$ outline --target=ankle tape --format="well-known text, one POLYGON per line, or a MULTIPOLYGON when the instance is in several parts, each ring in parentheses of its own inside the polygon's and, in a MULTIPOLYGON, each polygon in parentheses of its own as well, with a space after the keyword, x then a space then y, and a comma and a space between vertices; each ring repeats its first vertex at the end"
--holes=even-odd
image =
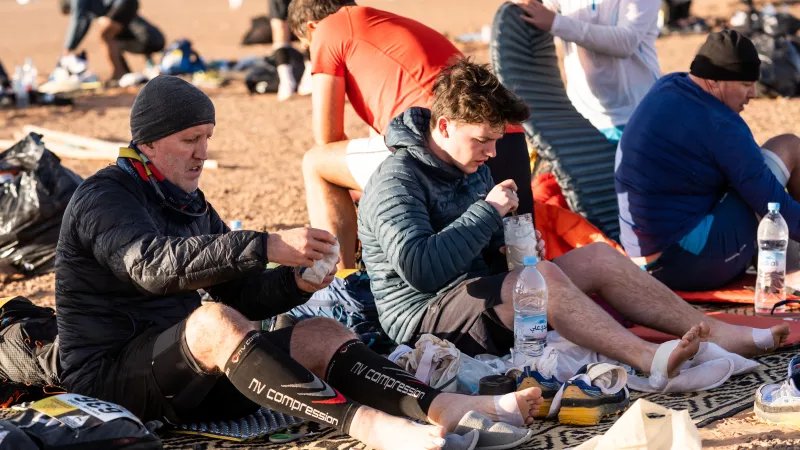
POLYGON ((771 329, 764 329, 752 328, 752 334, 753 340, 757 348, 764 350, 768 350, 775 347, 774 338, 771 329))

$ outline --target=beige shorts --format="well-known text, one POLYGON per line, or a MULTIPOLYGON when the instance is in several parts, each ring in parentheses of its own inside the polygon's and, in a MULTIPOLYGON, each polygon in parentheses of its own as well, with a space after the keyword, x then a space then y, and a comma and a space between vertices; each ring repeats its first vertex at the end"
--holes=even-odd
POLYGON ((374 137, 354 139, 350 140, 346 148, 346 162, 351 174, 363 191, 372 174, 378 167, 391 153, 385 143, 383 136, 372 136, 374 137))

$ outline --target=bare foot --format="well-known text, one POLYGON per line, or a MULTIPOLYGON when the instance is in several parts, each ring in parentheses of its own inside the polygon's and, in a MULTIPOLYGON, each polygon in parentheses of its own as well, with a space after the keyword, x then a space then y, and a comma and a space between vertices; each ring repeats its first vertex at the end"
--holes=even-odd
POLYGON ((698 352, 700 344, 709 335, 710 329, 709 325, 702 321, 701 324, 693 327, 683 336, 677 346, 669 356, 667 367, 667 376, 671 378, 679 375, 681 366, 685 362, 693 357, 698 352))
MULTIPOLYGON (((476 411, 495 421, 499 421, 494 402, 494 396, 489 395, 475 396, 470 396, 458 394, 442 393, 435 398, 429 409, 428 415, 431 422, 441 426, 448 431, 453 431, 465 414, 470 411, 476 411)), ((537 386, 505 395, 514 395, 525 424, 533 423, 534 417, 543 401, 541 390, 537 386)))
POLYGON ((756 346, 752 336, 753 328, 717 322, 709 338, 710 341, 715 343, 726 350, 747 357, 757 356, 768 352, 784 344, 787 340, 790 333, 790 329, 788 323, 781 323, 770 328, 772 333, 774 346, 770 349, 761 349, 756 346))
POLYGON ((371 408, 362 406, 355 414, 350 427, 349 434, 376 450, 437 450, 444 447, 446 431, 442 426, 422 425, 403 418, 392 416, 371 408))

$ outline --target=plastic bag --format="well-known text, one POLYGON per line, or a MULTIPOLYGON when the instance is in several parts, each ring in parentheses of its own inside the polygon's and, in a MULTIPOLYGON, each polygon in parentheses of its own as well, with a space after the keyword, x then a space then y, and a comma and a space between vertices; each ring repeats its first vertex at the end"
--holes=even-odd
POLYGON ((82 179, 71 171, 61 166, 59 158, 45 148, 40 135, 32 133, 22 141, 0 154, 0 266, 10 266, 14 271, 28 275, 39 275, 54 270, 55 251, 64 210, 82 179))
POLYGON ((484 361, 470 357, 462 353, 460 367, 457 376, 457 392, 462 394, 473 395, 478 394, 481 378, 492 375, 500 375, 504 373, 493 366, 498 362, 502 365, 502 361, 498 358, 490 361, 484 361))
POLYGON ((389 356, 390 360, 425 383, 444 392, 456 392, 457 384, 457 376, 461 367, 461 361, 464 356, 452 343, 429 334, 423 334, 417 342, 414 349, 404 345, 399 347, 389 356))
POLYGON ((698 450, 702 448, 700 435, 687 410, 673 410, 639 398, 616 422, 603 436, 597 436, 577 447, 573 450, 610 450, 615 449, 644 450, 698 450))

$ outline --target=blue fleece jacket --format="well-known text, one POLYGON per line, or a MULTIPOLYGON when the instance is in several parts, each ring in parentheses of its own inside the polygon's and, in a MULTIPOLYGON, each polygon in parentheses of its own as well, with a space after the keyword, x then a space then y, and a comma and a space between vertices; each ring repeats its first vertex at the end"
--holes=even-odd
POLYGON ((739 115, 713 96, 705 92, 684 73, 674 73, 661 78, 652 88, 634 112, 625 129, 616 155, 615 182, 620 211, 621 243, 631 257, 646 256, 663 251, 670 245, 678 242, 698 225, 711 211, 714 204, 729 190, 736 191, 756 214, 766 214, 768 202, 779 202, 792 239, 800 240, 800 205, 791 198, 767 166, 748 126, 739 115))

